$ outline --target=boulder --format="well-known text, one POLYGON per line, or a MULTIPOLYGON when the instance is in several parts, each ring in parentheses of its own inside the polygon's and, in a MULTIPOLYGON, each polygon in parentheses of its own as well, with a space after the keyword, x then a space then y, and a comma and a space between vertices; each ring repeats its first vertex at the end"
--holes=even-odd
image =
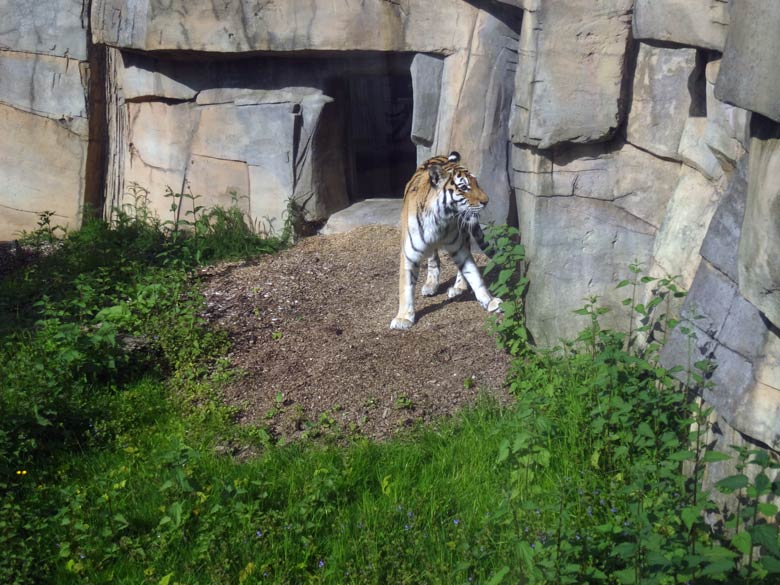
POLYGON ((692 95, 691 82, 698 74, 696 66, 696 50, 683 48, 677 49, 655 47, 641 42, 639 49, 630 108, 628 115, 627 141, 659 156, 680 160, 678 152, 683 131, 696 95, 692 95))
POLYGON ((738 294, 736 283, 707 262, 702 261, 688 292, 682 312, 683 318, 693 324, 706 335, 714 340, 718 338, 723 327, 734 299, 738 294))
POLYGON ((606 140, 614 134, 622 119, 621 99, 633 0, 608 0, 596 4, 588 0, 574 0, 566 2, 557 1, 539 2, 536 8, 524 13, 510 129, 512 141, 545 149, 564 142, 586 143, 606 140))
POLYGON ((739 284, 741 293, 763 313, 776 327, 780 327, 780 263, 777 258, 780 247, 780 174, 780 125, 761 116, 753 115, 751 125, 751 138, 748 178, 747 202, 739 247, 739 284))
POLYGON ((759 357, 755 362, 756 369, 755 373, 757 381, 780 392, 780 338, 775 330, 772 334, 767 336, 766 341, 759 357))
MULTIPOLYGON (((666 368, 682 365, 684 369, 676 375, 680 380, 689 381, 688 372, 698 360, 711 360, 715 367, 703 392, 705 400, 730 427, 775 449, 780 447, 780 337, 755 305, 743 296, 734 280, 703 259, 683 307, 682 320, 687 329, 679 327, 671 332, 668 343, 662 350, 661 361, 666 368)), ((727 246, 739 238, 739 205, 740 193, 744 194, 744 164, 741 163, 713 221, 707 241, 716 233, 724 236, 724 248, 717 250, 718 256, 724 256, 730 251, 733 258, 728 264, 736 263, 736 246, 727 246)), ((724 473, 715 473, 715 477, 722 477, 724 473)))
MULTIPOLYGON (((339 136, 338 120, 325 116, 325 125, 321 127, 323 108, 333 100, 316 88, 290 87, 276 90, 245 87, 214 87, 200 90, 189 102, 167 98, 145 99, 117 104, 110 119, 121 119, 126 114, 128 123, 119 126, 119 135, 111 141, 108 184, 111 189, 110 200, 120 207, 132 201, 132 196, 125 193, 131 185, 146 191, 149 207, 164 221, 187 219, 195 204, 207 207, 236 205, 248 213, 259 226, 280 230, 286 218, 289 201, 294 198, 307 219, 318 220, 346 206, 346 196, 339 142, 319 141, 321 132, 339 136), (177 207, 176 214, 170 211, 173 202, 177 207), (195 203, 190 196, 199 197, 195 203)), ((137 78, 118 74, 117 80, 131 79, 131 86, 137 78)), ((158 76, 176 83, 178 77, 158 76)), ((166 82, 162 85, 171 90, 177 87, 166 82)))
POLYGON ((343 210, 332 214, 320 232, 324 235, 347 232, 358 227, 366 225, 386 225, 398 227, 400 223, 402 204, 402 199, 394 198, 371 198, 354 204, 343 210))
POLYGON ((722 51, 725 43, 729 20, 727 5, 729 0, 636 0, 633 23, 633 34, 636 39, 660 41, 722 51))
POLYGON ((730 0, 730 24, 722 61, 715 89, 715 96, 720 100, 747 110, 760 113, 780 123, 780 101, 777 97, 780 93, 780 69, 777 65, 777 59, 780 54, 780 4, 774 0, 730 0))

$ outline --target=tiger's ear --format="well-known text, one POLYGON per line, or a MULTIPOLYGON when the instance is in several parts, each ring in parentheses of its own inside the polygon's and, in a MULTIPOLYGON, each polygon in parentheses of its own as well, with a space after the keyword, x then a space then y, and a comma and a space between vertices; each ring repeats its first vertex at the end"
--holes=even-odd
POLYGON ((443 169, 441 165, 437 164, 431 164, 428 168, 429 178, 432 186, 437 187, 443 179, 444 175, 443 169))

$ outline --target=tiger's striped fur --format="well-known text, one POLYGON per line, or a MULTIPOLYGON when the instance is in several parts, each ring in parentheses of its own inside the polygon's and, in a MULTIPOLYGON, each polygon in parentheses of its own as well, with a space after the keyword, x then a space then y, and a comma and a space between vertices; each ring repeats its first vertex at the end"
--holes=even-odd
POLYGON ((398 313, 389 326, 393 329, 409 329, 415 321, 414 292, 422 260, 428 259, 427 277, 421 292, 427 296, 435 295, 439 282, 440 261, 437 250, 444 249, 458 266, 458 273, 455 283, 447 292, 450 299, 471 287, 481 305, 491 313, 500 309, 501 299, 490 294, 473 259, 470 248, 472 237, 480 247, 484 247, 484 237, 478 221, 480 211, 488 202, 488 197, 479 187, 476 177, 460 164, 460 155, 454 150, 448 157, 439 156, 428 159, 420 165, 406 186, 402 208, 401 227, 402 236, 400 260, 398 313))

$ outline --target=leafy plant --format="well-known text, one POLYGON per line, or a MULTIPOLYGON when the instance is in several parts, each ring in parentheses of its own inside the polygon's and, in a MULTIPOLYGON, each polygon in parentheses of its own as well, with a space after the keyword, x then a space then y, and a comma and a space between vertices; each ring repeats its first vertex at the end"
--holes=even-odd
POLYGON ((491 226, 486 230, 485 237, 488 244, 486 252, 490 258, 485 270, 486 275, 497 270, 497 274, 490 284, 490 292, 504 301, 501 306, 502 316, 491 320, 491 328, 497 339, 499 346, 506 350, 510 355, 519 356, 528 348, 529 338, 525 324, 523 300, 529 281, 523 274, 524 269, 525 251, 524 247, 520 242, 520 235, 517 229, 506 225, 491 226))

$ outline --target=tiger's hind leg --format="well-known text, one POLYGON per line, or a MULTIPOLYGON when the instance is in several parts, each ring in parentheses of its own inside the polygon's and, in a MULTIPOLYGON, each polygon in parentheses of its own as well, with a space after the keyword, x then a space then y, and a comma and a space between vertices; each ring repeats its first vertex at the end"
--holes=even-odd
POLYGON ((440 261, 437 250, 434 250, 427 262, 427 273, 426 280, 421 290, 421 294, 424 296, 432 296, 436 294, 439 285, 440 267, 440 261))
POLYGON ((422 257, 414 253, 408 254, 402 249, 401 256, 399 278, 399 307, 397 315, 391 322, 390 329, 406 330, 411 328, 415 321, 414 293, 414 289, 417 282, 419 271, 419 263, 422 257))

